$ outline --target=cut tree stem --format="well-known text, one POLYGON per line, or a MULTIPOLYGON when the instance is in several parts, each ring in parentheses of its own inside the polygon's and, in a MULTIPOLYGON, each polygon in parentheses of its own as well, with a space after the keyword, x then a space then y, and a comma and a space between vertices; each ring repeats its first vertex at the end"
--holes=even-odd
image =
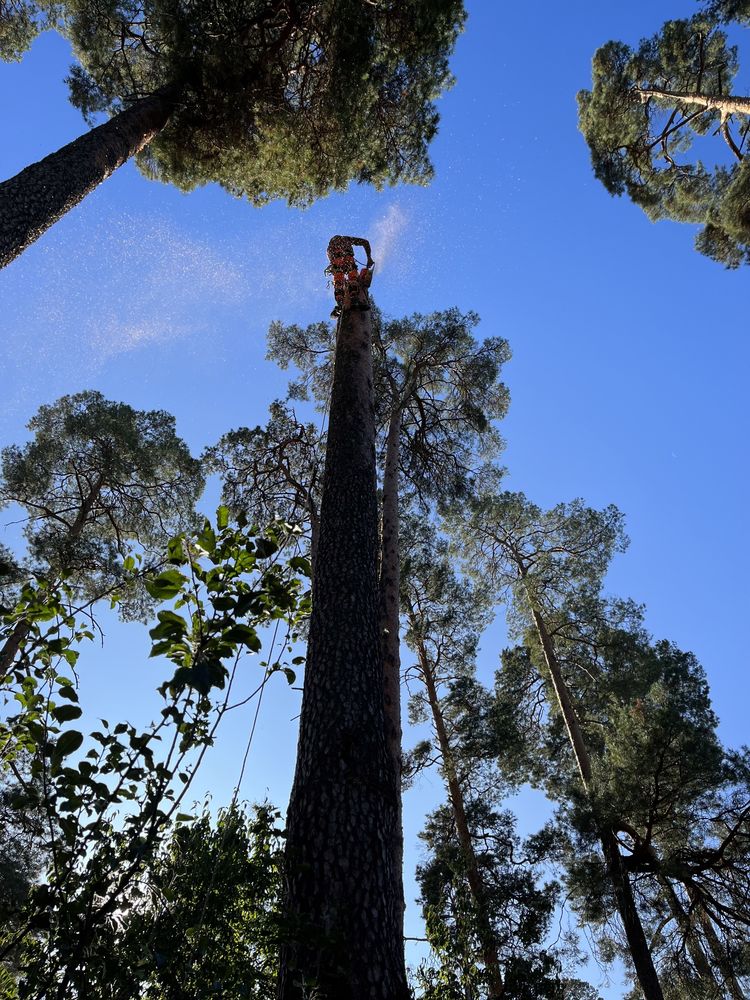
POLYGON ((278 997, 282 1000, 298 1000, 315 995, 325 1000, 404 1000, 408 998, 401 927, 403 902, 399 892, 400 874, 394 871, 393 849, 398 813, 395 776, 386 738, 381 637, 379 631, 378 543, 371 312, 345 310, 339 322, 324 472, 317 557, 313 581, 313 601, 295 777, 287 817, 286 894, 285 911, 290 940, 282 947, 278 997))

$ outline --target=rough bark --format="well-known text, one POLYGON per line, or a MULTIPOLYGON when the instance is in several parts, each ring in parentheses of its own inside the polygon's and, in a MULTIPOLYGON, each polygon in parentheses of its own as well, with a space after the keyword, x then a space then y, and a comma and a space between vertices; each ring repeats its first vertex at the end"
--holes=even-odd
MULTIPOLYGON (((637 978, 646 1000, 663 1000, 663 994, 637 908, 628 874, 624 866, 616 835, 612 829, 602 825, 598 832, 607 870, 612 886, 618 911, 625 931, 629 952, 635 968, 637 978)), ((527 591, 529 604, 552 684, 570 741, 585 791, 590 794, 593 774, 591 761, 575 707, 558 662, 552 638, 531 594, 527 591)), ((525 577, 525 570, 519 566, 519 576, 525 577)))
POLYGON ((379 579, 380 625, 383 662, 383 681, 386 739, 392 762, 398 813, 393 849, 395 869, 402 883, 403 864, 402 798, 401 794, 402 772, 402 744, 399 625, 400 621, 400 557, 399 534, 400 528, 398 487, 400 455, 401 412, 399 408, 392 414, 387 435, 383 480, 382 501, 380 568, 379 579))
POLYGON ((150 142, 167 124, 180 92, 178 87, 172 85, 136 102, 132 106, 43 159, 31 165, 0 185, 0 267, 6 266, 120 166, 150 142))
POLYGON ((286 913, 291 937, 282 949, 278 997, 282 1000, 298 1000, 315 995, 327 1000, 408 1000, 400 922, 402 908, 392 848, 397 819, 396 785, 385 737, 382 654, 379 632, 378 537, 370 312, 346 311, 340 319, 329 421, 318 544, 313 583, 313 601, 296 770, 288 814, 286 913))
POLYGON ((400 694, 399 602, 400 578, 399 519, 398 485, 400 445, 401 415, 400 409, 394 413, 390 421, 386 444, 386 452, 383 478, 380 577, 379 581, 380 601, 380 616, 384 663, 384 686, 387 740, 395 768, 400 778, 402 763, 402 736, 400 694))
POLYGON ((319 534, 319 515, 313 503, 311 502, 308 509, 310 528, 310 563, 312 574, 314 574, 315 565, 317 561, 318 542, 319 534))
POLYGON ((464 805, 463 793, 459 782, 452 749, 441 710, 433 673, 424 650, 419 650, 420 667, 432 714, 434 727, 441 753, 443 774, 448 788, 450 803, 459 843, 466 867, 467 877, 477 916, 477 928, 484 965, 487 971, 489 1000, 497 1000, 504 996, 504 983, 500 966, 497 942, 491 926, 487 908, 485 887, 478 864, 464 805))
POLYGON ((653 88, 637 88, 636 92, 642 102, 654 98, 701 107, 706 109, 719 111, 723 119, 732 114, 750 115, 750 97, 713 95, 706 95, 694 92, 672 91, 653 88))

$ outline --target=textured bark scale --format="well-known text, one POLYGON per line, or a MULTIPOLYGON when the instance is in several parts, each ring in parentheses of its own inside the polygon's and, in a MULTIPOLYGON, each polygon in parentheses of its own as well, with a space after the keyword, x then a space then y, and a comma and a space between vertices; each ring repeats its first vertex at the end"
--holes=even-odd
POLYGON ((384 664, 384 684, 387 739, 396 770, 400 774, 402 765, 401 754, 402 737, 400 691, 399 597, 400 583, 400 568, 398 483, 400 452, 401 410, 395 412, 391 419, 387 438, 383 480, 382 521, 382 547, 380 565, 380 614, 384 664))
POLYGON ((313 589, 313 601, 296 770, 288 813, 286 914, 292 939, 282 949, 278 997, 282 1000, 301 1000, 314 994, 322 1000, 407 1000, 398 876, 393 863, 393 845, 398 815, 395 777, 385 737, 382 656, 379 630, 378 533, 370 312, 346 311, 341 318, 338 332, 313 589))
POLYGON ((38 162, 30 165, 0 185, 0 267, 5 266, 17 257, 49 228, 119 167, 151 141, 167 124, 178 95, 177 88, 166 88, 136 102, 129 108, 38 162))

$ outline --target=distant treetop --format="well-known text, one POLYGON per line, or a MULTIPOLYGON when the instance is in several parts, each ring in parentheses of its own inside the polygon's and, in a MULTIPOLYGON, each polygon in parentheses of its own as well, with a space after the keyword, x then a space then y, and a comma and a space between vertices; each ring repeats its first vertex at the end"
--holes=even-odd
POLYGON ((750 126, 750 99, 732 89, 738 69, 737 48, 730 44, 722 25, 731 21, 750 22, 749 0, 716 0, 699 16, 666 22, 659 33, 640 42, 636 49, 612 40, 598 49, 593 58, 593 87, 578 94, 579 126, 589 146, 595 175, 613 195, 627 194, 652 220, 669 219, 701 225, 695 248, 731 268, 750 261, 750 164, 747 157, 750 126))

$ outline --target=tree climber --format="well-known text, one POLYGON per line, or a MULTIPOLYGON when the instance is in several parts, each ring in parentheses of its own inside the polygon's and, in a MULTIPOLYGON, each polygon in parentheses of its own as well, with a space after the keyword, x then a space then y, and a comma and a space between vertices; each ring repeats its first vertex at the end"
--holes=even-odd
POLYGON ((372 278, 373 261, 369 242, 365 239, 349 236, 336 235, 329 242, 327 250, 329 265, 324 271, 332 276, 336 305, 331 313, 334 317, 341 314, 342 309, 355 308, 366 310, 370 308, 367 294, 372 278), (367 256, 366 266, 359 270, 354 254, 354 245, 362 246, 367 256))

